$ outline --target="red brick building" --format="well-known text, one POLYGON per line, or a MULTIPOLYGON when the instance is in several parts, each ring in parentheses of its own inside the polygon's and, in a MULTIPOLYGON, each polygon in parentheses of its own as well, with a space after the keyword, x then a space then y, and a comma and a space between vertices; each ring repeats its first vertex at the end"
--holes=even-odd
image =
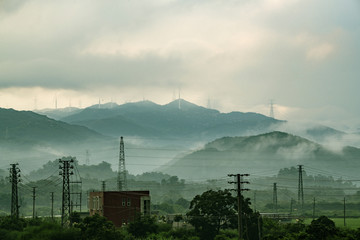
POLYGON ((104 192, 90 192, 88 204, 89 211, 91 216, 97 213, 98 214, 105 217, 109 220, 113 222, 115 226, 119 227, 132 221, 138 214, 146 215, 150 215, 150 198, 149 191, 108 191, 104 192))

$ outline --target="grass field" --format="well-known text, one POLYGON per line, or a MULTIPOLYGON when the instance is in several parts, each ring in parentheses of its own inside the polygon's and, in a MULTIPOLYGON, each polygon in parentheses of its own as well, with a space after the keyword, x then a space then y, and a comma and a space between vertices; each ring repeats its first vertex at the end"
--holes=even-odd
MULTIPOLYGON (((360 218, 346 218, 346 227, 353 229, 355 229, 360 228, 360 218)), ((337 227, 344 227, 344 219, 342 218, 329 218, 333 221, 334 221, 337 227)), ((305 224, 310 224, 312 220, 312 218, 309 218, 305 219, 305 224)))

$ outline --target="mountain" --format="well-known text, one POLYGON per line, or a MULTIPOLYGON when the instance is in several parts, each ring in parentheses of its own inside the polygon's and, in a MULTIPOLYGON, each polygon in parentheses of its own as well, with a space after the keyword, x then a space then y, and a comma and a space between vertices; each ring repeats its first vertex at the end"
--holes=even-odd
POLYGON ((32 169, 42 165, 46 161, 52 160, 64 156, 73 155, 82 157, 87 149, 93 149, 94 152, 100 152, 100 149, 108 143, 111 139, 100 134, 83 126, 72 125, 64 122, 54 120, 42 115, 29 111, 18 111, 11 109, 6 109, 0 108, 0 149, 1 163, 6 165, 17 162, 21 164, 21 168, 32 169))
POLYGON ((112 108, 99 108, 93 107, 87 108, 80 112, 61 119, 69 123, 85 126, 103 134, 114 136, 118 136, 122 135, 129 136, 140 136, 188 138, 211 139, 223 136, 231 136, 242 135, 250 133, 260 133, 268 131, 272 126, 283 122, 260 114, 235 112, 227 113, 220 113, 219 111, 202 107, 186 101, 181 98, 165 105, 159 105, 149 101, 145 101, 120 105, 112 108))
POLYGON ((360 167, 360 163, 358 160, 360 156, 360 149, 352 147, 346 147, 337 152, 330 150, 319 144, 297 136, 282 132, 273 132, 259 135, 246 137, 223 137, 207 144, 202 149, 193 152, 183 157, 176 159, 161 169, 162 172, 172 175, 176 175, 181 178, 190 179, 207 179, 224 177, 231 173, 252 173, 269 171, 287 167, 295 166, 299 164, 318 168, 350 175, 356 176, 358 167, 360 167))
POLYGON ((54 143, 66 143, 76 141, 82 141, 92 139, 104 138, 105 137, 96 132, 85 127, 73 125, 63 122, 54 120, 42 115, 29 111, 18 111, 11 109, 6 109, 0 108, 0 134, 0 140, 4 142, 19 142, 32 144, 39 143, 43 144, 54 143))

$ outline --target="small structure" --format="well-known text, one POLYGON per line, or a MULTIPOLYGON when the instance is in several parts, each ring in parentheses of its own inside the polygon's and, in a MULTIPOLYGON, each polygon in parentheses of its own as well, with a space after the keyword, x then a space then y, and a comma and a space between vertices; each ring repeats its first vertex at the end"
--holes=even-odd
POLYGON ((89 212, 91 216, 98 214, 107 218, 108 220, 113 222, 115 226, 119 227, 130 222, 134 220, 136 216, 140 215, 150 215, 150 195, 149 191, 107 191, 103 192, 90 192, 88 204, 89 212))

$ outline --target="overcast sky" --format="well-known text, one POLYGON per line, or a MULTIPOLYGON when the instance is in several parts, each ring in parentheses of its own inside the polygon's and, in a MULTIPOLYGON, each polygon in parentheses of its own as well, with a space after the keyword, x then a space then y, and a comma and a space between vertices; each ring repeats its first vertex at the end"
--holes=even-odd
POLYGON ((181 89, 181 98, 205 106, 210 102, 211 106, 225 112, 236 110, 269 113, 268 104, 272 98, 276 104, 275 114, 280 118, 304 118, 340 124, 351 123, 355 126, 360 127, 360 59, 360 2, 356 0, 150 0, 63 0, 59 1, 39 0, 0 0, 0 107, 27 109, 54 107, 54 99, 58 98, 58 106, 87 106, 99 101, 106 102, 112 100, 121 103, 146 99, 162 104, 172 101, 181 89))

